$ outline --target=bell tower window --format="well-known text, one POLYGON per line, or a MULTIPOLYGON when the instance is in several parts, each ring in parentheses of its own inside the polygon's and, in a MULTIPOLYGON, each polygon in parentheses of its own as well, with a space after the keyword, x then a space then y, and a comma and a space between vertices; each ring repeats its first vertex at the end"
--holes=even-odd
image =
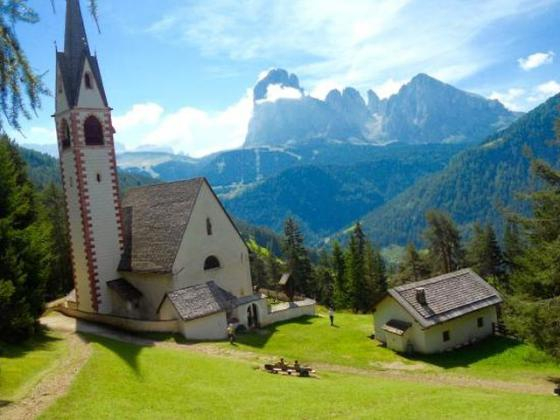
POLYGON ((70 129, 66 119, 62 119, 62 145, 63 149, 68 149, 71 145, 70 133, 70 129))
POLYGON ((208 256, 210 257, 207 257, 204 263, 204 270, 208 270, 217 269, 221 266, 219 261, 217 257, 213 256, 208 256))
POLYGON ((102 126, 99 120, 95 116, 91 116, 86 119, 84 125, 84 129, 85 141, 86 145, 104 145, 103 136, 103 131, 102 126))
POLYGON ((207 218, 206 221, 206 225, 207 235, 210 236, 213 234, 213 230, 212 223, 210 218, 207 218))
POLYGON ((85 83, 85 87, 88 89, 93 89, 93 86, 90 73, 88 72, 86 72, 84 78, 85 83))

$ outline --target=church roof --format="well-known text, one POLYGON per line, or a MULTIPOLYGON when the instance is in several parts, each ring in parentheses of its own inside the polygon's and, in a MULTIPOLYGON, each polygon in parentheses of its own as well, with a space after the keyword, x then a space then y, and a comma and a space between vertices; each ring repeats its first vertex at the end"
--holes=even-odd
POLYGON ((60 69, 66 95, 70 107, 76 106, 78 101, 81 83, 81 78, 86 60, 89 62, 95 81, 105 106, 109 106, 103 85, 98 63, 97 58, 91 55, 82 15, 80 7, 79 0, 67 0, 66 9, 65 37, 64 52, 57 52, 57 63, 60 69))
POLYGON ((190 180, 152 185, 131 189, 126 196, 122 203, 123 213, 124 249, 118 270, 129 271, 163 273, 171 272, 172 268, 200 190, 205 181, 202 177, 190 180))
POLYGON ((502 302, 501 298, 498 292, 471 269, 464 269, 425 280, 407 284, 390 289, 388 293, 424 327, 426 328, 502 302), (425 295, 425 304, 419 302, 417 295, 419 291, 425 295))
POLYGON ((232 309, 236 304, 237 298, 230 293, 216 285, 213 281, 192 286, 167 293, 167 296, 183 321, 187 321, 211 315, 220 312, 232 309))

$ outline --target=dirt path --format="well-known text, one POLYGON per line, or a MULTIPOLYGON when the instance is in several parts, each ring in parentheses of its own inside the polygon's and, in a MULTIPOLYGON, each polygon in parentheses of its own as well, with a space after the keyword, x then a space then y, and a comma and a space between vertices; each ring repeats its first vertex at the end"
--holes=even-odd
MULTIPOLYGON (((553 384, 544 383, 525 383, 478 378, 470 376, 463 376, 455 374, 443 374, 412 370, 396 369, 376 369, 358 368, 326 363, 313 363, 313 367, 319 371, 401 380, 411 382, 429 383, 434 385, 484 389, 538 395, 551 395, 553 384)), ((115 330, 101 325, 76 320, 60 314, 45 318, 42 322, 56 330, 84 332, 137 345, 173 348, 207 354, 209 355, 258 363, 260 365, 270 361, 272 356, 244 350, 240 350, 235 347, 230 348, 210 343, 184 344, 156 341, 139 337, 133 334, 115 330)))
POLYGON ((91 353, 91 349, 84 340, 74 333, 65 335, 69 349, 68 357, 63 360, 40 381, 27 396, 0 409, 0 418, 21 420, 26 419, 33 419, 50 406, 56 399, 65 394, 70 386, 73 379, 88 359, 91 353))

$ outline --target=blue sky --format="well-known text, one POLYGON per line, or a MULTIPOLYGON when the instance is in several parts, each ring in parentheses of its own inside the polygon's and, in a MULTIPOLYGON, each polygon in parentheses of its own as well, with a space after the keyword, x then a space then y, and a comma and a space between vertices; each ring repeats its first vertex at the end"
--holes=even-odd
MULTIPOLYGON (((101 33, 97 31, 82 2, 91 48, 97 52, 117 131, 116 140, 128 149, 153 145, 196 156, 241 146, 252 110, 250 90, 262 72, 273 67, 281 67, 297 74, 307 94, 322 98, 330 89, 352 86, 364 93, 370 87, 383 97, 394 93, 417 73, 423 72, 463 89, 500 100, 511 109, 527 111, 560 90, 560 0, 379 0, 375 1, 283 0, 270 1, 252 0, 99 0, 101 33)), ((45 82, 54 92, 54 42, 63 47, 64 0, 56 0, 56 14, 47 0, 29 0, 42 18, 36 25, 17 25, 20 39, 36 71, 45 74, 45 82)), ((23 122, 23 135, 11 133, 20 143, 55 143, 53 122, 50 117, 54 107, 53 99, 45 96, 42 109, 35 119, 23 122)))

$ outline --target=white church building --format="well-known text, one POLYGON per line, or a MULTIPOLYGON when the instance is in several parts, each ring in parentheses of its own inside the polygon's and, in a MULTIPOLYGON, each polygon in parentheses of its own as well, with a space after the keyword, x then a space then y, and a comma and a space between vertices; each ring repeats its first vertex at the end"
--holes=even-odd
POLYGON ((314 313, 314 301, 293 304, 276 311, 268 307, 265 299, 254 293, 250 273, 249 250, 233 222, 206 180, 202 178, 131 189, 122 202, 119 190, 112 118, 97 59, 90 51, 78 0, 67 0, 64 52, 56 53, 56 107, 54 117, 56 123, 63 185, 70 234, 75 291, 63 310, 70 315, 136 330, 181 332, 189 339, 219 339, 225 337, 227 324, 233 322, 249 327, 314 313))

